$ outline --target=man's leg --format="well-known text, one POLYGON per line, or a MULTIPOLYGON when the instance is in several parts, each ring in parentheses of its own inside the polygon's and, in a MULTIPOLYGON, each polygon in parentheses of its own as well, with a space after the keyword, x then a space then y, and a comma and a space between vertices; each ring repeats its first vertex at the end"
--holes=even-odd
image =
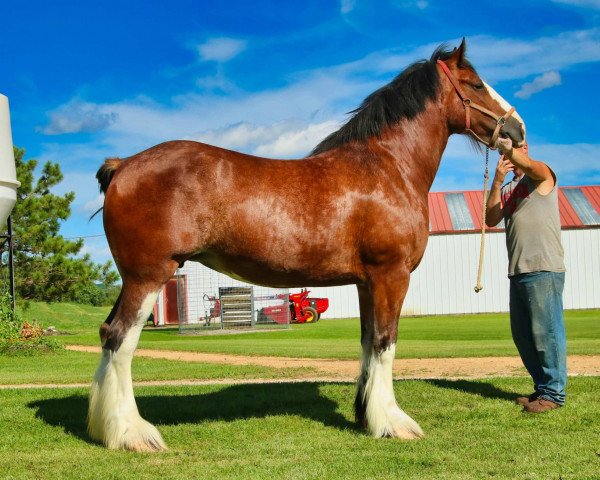
POLYGON ((563 316, 563 302, 562 297, 564 285, 564 273, 550 272, 541 272, 529 275, 530 281, 526 282, 526 288, 528 293, 531 318, 533 339, 543 374, 537 384, 537 389, 541 398, 562 406, 565 401, 565 390, 567 381, 566 358, 566 337, 563 316))
POLYGON ((534 381, 534 391, 537 395, 538 386, 543 380, 543 371, 535 345, 532 329, 527 289, 521 284, 526 281, 526 274, 514 276, 510 278, 510 323, 513 340, 525 367, 534 381))

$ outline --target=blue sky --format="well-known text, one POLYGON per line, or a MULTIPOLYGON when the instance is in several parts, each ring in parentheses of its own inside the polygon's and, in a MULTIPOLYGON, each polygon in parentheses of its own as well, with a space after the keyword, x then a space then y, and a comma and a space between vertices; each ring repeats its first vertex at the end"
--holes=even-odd
MULTIPOLYGON (((27 149, 27 157, 59 162, 66 177, 57 192, 74 191, 76 195, 72 216, 60 230, 65 237, 85 236, 85 249, 97 262, 110 258, 100 216, 88 222, 89 215, 102 205, 94 175, 106 156, 127 156, 169 139, 192 139, 267 157, 292 158, 304 156, 325 136, 339 126, 366 95, 388 82, 413 61, 428 57, 441 42, 458 45, 461 37, 467 37, 468 55, 482 77, 515 106, 527 124, 531 155, 552 165, 562 185, 600 184, 600 96, 600 0, 580 0, 500 2, 488 0, 475 2, 419 0, 266 1, 120 0, 1 0, 0 5, 0 92, 10 97, 14 145, 27 149)), ((452 137, 433 187, 434 191, 481 189, 484 161, 462 137, 452 137)))

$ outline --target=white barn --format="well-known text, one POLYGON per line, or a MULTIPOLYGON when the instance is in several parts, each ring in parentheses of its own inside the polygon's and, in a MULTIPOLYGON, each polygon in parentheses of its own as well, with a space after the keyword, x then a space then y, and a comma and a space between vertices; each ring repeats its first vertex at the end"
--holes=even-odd
MULTIPOLYGON (((412 275, 409 289, 402 310, 402 315, 424 315, 499 312, 508 311, 509 282, 507 276, 507 260, 504 229, 488 229, 486 236, 482 292, 475 293, 480 246, 482 191, 442 192, 429 194, 430 223, 430 237, 422 262, 412 275)), ((600 308, 600 186, 561 187, 558 193, 567 272, 565 281, 564 304, 566 309, 600 308)), ((178 295, 186 305, 186 321, 202 317, 205 306, 202 300, 205 294, 213 295, 219 286, 235 286, 244 284, 212 271, 197 263, 187 262, 178 272, 178 280, 167 285, 159 297, 155 311, 159 323, 177 323, 177 311, 167 312, 169 304, 173 307, 174 303, 168 299, 178 295), (202 291, 208 280, 212 292, 202 291)), ((308 287, 312 297, 328 297, 331 305, 323 318, 359 317, 359 309, 356 287, 352 285, 339 287, 308 287)))

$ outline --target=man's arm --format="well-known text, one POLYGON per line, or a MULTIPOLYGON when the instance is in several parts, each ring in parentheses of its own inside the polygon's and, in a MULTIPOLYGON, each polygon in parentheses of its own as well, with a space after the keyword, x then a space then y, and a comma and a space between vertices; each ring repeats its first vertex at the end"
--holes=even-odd
POLYGON ((509 162, 503 154, 499 159, 496 171, 486 205, 486 225, 489 227, 494 227, 503 219, 503 211, 501 203, 501 187, 508 172, 514 170, 514 167, 510 161, 509 162))
POLYGON ((549 167, 545 163, 531 159, 526 151, 522 148, 513 148, 511 139, 498 138, 497 145, 504 156, 508 158, 515 166, 519 168, 529 177, 538 183, 545 182, 551 183, 552 187, 554 186, 555 180, 553 175, 549 167))

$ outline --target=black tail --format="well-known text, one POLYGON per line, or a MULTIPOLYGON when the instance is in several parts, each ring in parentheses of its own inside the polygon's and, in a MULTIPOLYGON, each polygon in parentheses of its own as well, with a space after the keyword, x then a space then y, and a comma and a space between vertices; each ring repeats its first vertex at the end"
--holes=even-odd
MULTIPOLYGON (((99 183, 99 187, 101 192, 105 194, 108 188, 114 174, 121 164, 122 160, 118 158, 108 158, 100 168, 97 173, 96 177, 99 183)), ((103 208, 101 207, 90 217, 89 221, 91 221, 103 208)))
POLYGON ((100 168, 97 173, 96 177, 99 183, 100 191, 105 194, 108 188, 114 174, 121 164, 122 160, 118 158, 108 158, 100 168))

